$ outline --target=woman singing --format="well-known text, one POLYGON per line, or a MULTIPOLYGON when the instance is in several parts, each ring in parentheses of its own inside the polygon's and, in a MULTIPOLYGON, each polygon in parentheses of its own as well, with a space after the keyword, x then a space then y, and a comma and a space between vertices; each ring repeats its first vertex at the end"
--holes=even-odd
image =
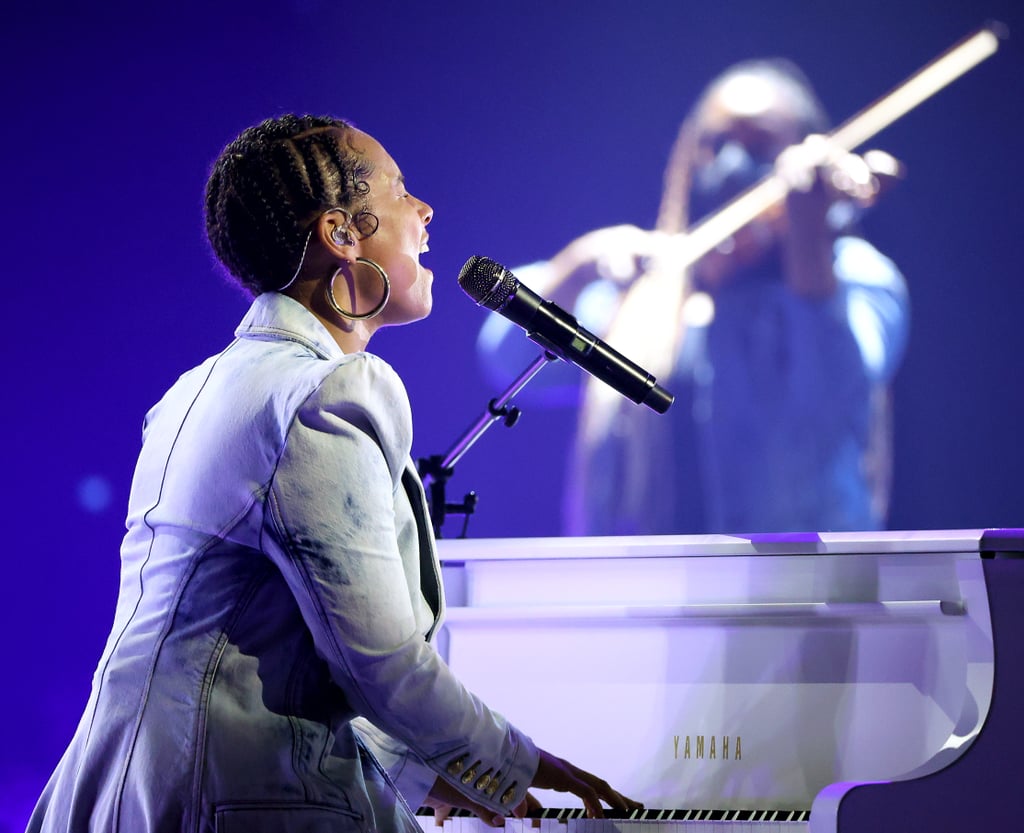
POLYGON ((374 138, 335 118, 284 116, 243 131, 217 158, 206 188, 206 228, 215 256, 255 299, 227 348, 181 376, 148 415, 131 493, 116 614, 83 717, 29 824, 29 831, 247 831, 419 831, 410 807, 464 805, 495 825, 507 814, 525 814, 529 786, 574 792, 594 817, 602 814, 601 801, 622 810, 639 806, 594 776, 534 746, 529 737, 466 690, 439 657, 431 641, 444 612, 443 592, 422 487, 410 460, 412 414, 402 381, 384 361, 365 350, 379 328, 422 320, 431 310, 432 273, 418 262, 427 245, 431 207, 410 194, 396 162, 374 138))

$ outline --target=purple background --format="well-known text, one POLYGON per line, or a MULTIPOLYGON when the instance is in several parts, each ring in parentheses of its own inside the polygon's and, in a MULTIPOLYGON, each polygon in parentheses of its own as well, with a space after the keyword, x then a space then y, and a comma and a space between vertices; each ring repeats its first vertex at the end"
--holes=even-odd
MULTIPOLYGON (((1017 0, 869 0, 859 3, 749 0, 401 3, 394 0, 156 4, 36 3, 5 10, 0 43, 5 112, 3 147, 6 366, 13 375, 2 411, 6 464, 3 505, 8 520, 0 601, 0 832, 19 829, 74 728, 113 613, 125 505, 143 414, 179 374, 226 343, 248 302, 222 279, 208 251, 201 222, 202 189, 212 158, 240 129, 269 115, 304 111, 345 116, 381 140, 403 168, 412 191, 436 209, 426 263, 435 271, 435 313, 422 324, 381 332, 372 344, 405 378, 416 415, 415 455, 442 453, 497 394, 479 372, 472 345, 484 315, 454 282, 466 257, 481 253, 512 266, 552 254, 573 236, 604 224, 653 224, 664 163, 680 119, 708 79, 736 59, 786 55, 806 69, 836 122, 850 116, 990 17, 1008 23, 1012 37, 998 54, 871 141, 905 161, 910 175, 867 218, 868 235, 903 268, 912 290, 913 316, 909 351, 896 383, 896 476, 891 525, 898 529, 1024 525, 1021 358, 1021 135, 1024 94, 1024 15, 1017 0)), ((458 466, 449 496, 475 489, 482 499, 469 533, 475 537, 557 535, 559 496, 573 413, 527 409, 513 432, 496 425, 458 466)))

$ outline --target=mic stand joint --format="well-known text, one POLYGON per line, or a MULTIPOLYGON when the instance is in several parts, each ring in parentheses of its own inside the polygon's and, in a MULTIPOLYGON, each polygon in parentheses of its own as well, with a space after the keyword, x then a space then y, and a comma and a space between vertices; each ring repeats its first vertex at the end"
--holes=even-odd
POLYGON ((559 358, 554 354, 544 350, 509 386, 501 395, 490 400, 486 410, 477 420, 455 443, 444 456, 434 455, 418 459, 418 470, 427 492, 428 508, 435 537, 440 539, 443 522, 448 514, 462 514, 466 517, 460 537, 465 538, 469 517, 476 508, 478 497, 475 492, 468 492, 461 503, 446 503, 445 492, 447 482, 454 472, 454 465, 491 425, 500 420, 508 427, 514 427, 521 415, 521 409, 508 403, 546 364, 559 358))

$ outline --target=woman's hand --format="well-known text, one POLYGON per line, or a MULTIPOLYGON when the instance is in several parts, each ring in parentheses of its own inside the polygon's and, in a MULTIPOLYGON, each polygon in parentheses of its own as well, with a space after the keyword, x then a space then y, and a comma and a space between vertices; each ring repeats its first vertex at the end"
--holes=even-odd
MULTIPOLYGON (((619 811, 628 812, 644 808, 643 804, 628 798, 612 788, 606 781, 574 765, 543 750, 539 750, 540 756, 538 768, 531 785, 536 788, 572 793, 582 800, 589 818, 604 818, 602 802, 619 811)), ((436 826, 441 826, 454 808, 468 809, 490 827, 504 827, 504 820, 502 816, 475 802, 455 789, 443 779, 438 777, 423 804, 434 809, 436 826)), ((542 805, 532 794, 527 793, 526 797, 512 812, 513 817, 523 819, 529 812, 540 809, 542 805)))
MULTIPOLYGON (((579 768, 565 760, 540 749, 540 760, 537 772, 531 784, 532 787, 572 793, 582 799, 589 818, 604 818, 602 801, 608 804, 611 808, 625 812, 643 808, 642 803, 628 798, 612 788, 607 782, 594 775, 579 768)), ((529 795, 516 809, 513 814, 521 819, 531 807, 527 805, 533 797, 529 795)))
POLYGON ((458 791, 442 778, 437 777, 428 795, 424 800, 424 804, 434 810, 435 824, 440 827, 453 809, 457 808, 470 810, 489 826, 500 827, 504 825, 503 816, 473 801, 458 791))
MULTIPOLYGON (((618 225, 590 231, 572 241, 550 260, 553 273, 559 277, 555 282, 556 286, 537 288, 546 291, 554 289, 570 276, 582 273, 586 277, 592 279, 595 270, 600 277, 624 286, 628 285, 644 271, 645 260, 663 253, 665 235, 660 232, 642 229, 632 225, 618 225)), ((561 303, 567 300, 563 297, 555 301, 561 303)))

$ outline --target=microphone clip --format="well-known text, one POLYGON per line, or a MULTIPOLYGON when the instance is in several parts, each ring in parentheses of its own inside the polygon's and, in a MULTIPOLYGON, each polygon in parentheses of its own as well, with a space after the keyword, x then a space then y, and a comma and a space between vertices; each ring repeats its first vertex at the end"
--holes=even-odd
POLYGON ((509 402, 542 368, 559 357, 546 350, 532 362, 510 385, 500 396, 491 399, 486 409, 470 427, 453 445, 445 455, 433 455, 417 460, 417 467, 427 493, 428 508, 435 537, 440 540, 443 522, 449 514, 462 514, 466 517, 460 537, 465 539, 469 517, 475 510, 478 500, 475 492, 468 492, 461 503, 447 503, 445 495, 447 482, 454 472, 454 466, 485 431, 496 422, 501 421, 510 429, 517 423, 521 415, 521 410, 509 402))
POLYGON ((427 498, 429 515, 436 539, 442 538, 441 528, 448 515, 457 514, 464 516, 463 526, 459 538, 465 538, 468 527, 469 518, 475 511, 478 501, 478 496, 473 490, 465 494, 462 501, 458 503, 447 502, 446 491, 447 482, 454 473, 454 467, 445 465, 441 455, 435 454, 417 460, 417 468, 421 478, 426 485, 427 498))

